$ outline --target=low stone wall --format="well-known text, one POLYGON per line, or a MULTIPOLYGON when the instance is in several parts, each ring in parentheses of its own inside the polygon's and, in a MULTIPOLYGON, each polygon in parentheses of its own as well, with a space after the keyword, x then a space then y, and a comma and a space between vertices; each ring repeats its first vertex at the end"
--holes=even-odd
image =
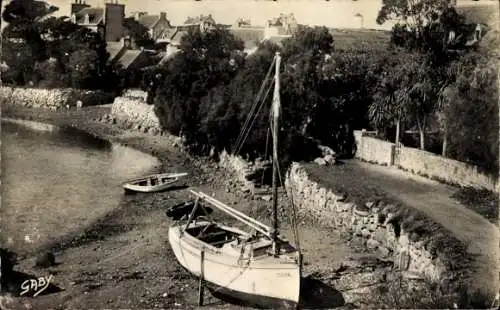
POLYGON ((494 177, 485 174, 479 171, 477 166, 472 165, 462 162, 442 157, 428 152, 406 147, 400 147, 397 151, 394 164, 403 169, 411 172, 420 175, 448 183, 466 186, 471 186, 484 188, 493 191, 496 189, 496 181, 494 177))
POLYGON ((298 208, 298 216, 311 218, 323 225, 333 227, 343 232, 362 239, 367 247, 378 251, 381 256, 392 259, 398 268, 412 274, 434 280, 453 279, 460 271, 461 267, 457 266, 457 262, 463 262, 467 257, 465 245, 452 236, 448 231, 416 210, 399 205, 395 205, 388 201, 366 201, 364 205, 358 205, 346 199, 346 195, 335 193, 310 179, 305 168, 298 163, 294 163, 287 174, 286 181, 286 187, 298 208))
POLYGON ((375 132, 367 131, 355 131, 354 135, 357 149, 355 157, 361 160, 373 163, 391 166, 394 165, 404 170, 432 179, 461 186, 470 186, 495 191, 497 182, 495 178, 480 171, 477 166, 447 158, 428 152, 413 148, 403 147, 395 147, 395 144, 372 137, 375 132))
POLYGON ((219 156, 219 165, 227 171, 233 174, 235 178, 242 186, 243 191, 247 191, 253 193, 255 189, 254 184, 247 178, 254 170, 256 167, 239 156, 230 155, 224 149, 219 156))
POLYGON ((138 130, 143 132, 155 134, 159 134, 163 132, 161 125, 154 111, 154 106, 146 104, 144 101, 125 97, 116 97, 113 103, 110 117, 114 122, 126 127, 138 130))
POLYGON ((77 107, 77 102, 81 102, 80 107, 107 104, 112 102, 114 98, 114 94, 108 93, 101 91, 97 91, 70 89, 44 89, 32 88, 10 87, 0 87, 0 104, 9 104, 18 105, 26 107, 47 108, 55 110, 63 108, 73 107, 77 107))
POLYGON ((147 102, 148 94, 148 93, 139 89, 126 89, 121 96, 126 98, 139 100, 143 102, 147 102))
POLYGON ((394 164, 395 144, 390 142, 384 141, 368 136, 365 136, 360 139, 360 143, 357 147, 356 156, 368 162, 384 165, 391 166, 394 164))

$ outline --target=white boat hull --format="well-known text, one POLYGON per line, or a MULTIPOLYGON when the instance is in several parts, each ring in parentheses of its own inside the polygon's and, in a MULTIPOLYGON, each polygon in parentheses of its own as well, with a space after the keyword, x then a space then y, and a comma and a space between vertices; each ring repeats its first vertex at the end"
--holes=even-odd
POLYGON ((195 238, 187 233, 180 234, 184 225, 169 227, 169 242, 179 263, 193 275, 200 276, 202 268, 201 255, 204 248, 203 275, 206 285, 214 296, 222 299, 231 300, 251 306, 268 307, 275 309, 295 309, 299 303, 300 289, 300 271, 299 264, 293 260, 283 261, 283 257, 277 258, 263 254, 260 258, 241 258, 238 247, 232 248, 228 243, 221 248, 217 248, 195 238))
POLYGON ((128 191, 148 193, 162 191, 167 189, 171 187, 175 183, 179 181, 182 177, 187 176, 187 173, 168 173, 164 174, 151 175, 141 178, 128 181, 123 184, 123 188, 128 191), (151 182, 151 180, 156 180, 157 184, 153 185, 149 185, 151 182), (167 179, 163 182, 160 182, 161 179, 167 179))

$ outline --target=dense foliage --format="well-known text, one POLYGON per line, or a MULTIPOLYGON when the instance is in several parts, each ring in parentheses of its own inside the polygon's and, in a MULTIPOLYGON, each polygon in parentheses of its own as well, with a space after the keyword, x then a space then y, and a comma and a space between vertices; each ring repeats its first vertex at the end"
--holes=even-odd
MULTIPOLYGON (((389 138, 400 141, 401 133, 404 128, 411 130, 415 129, 420 133, 418 138, 421 149, 431 149, 425 144, 426 132, 438 132, 437 140, 442 142, 441 155, 472 163, 495 175, 498 173, 498 111, 497 66, 494 57, 498 55, 498 32, 493 31, 480 42, 475 34, 477 24, 456 12, 454 7, 447 7, 449 1, 409 0, 384 0, 377 22, 382 23, 392 18, 398 20, 392 31, 391 48, 402 49, 396 61, 387 66, 387 74, 383 75, 374 94, 374 101, 370 108, 370 117, 377 128, 386 132, 389 127, 396 126, 396 135, 389 138)), ((481 30, 487 33, 490 29, 486 28, 481 30)))
POLYGON ((162 67, 149 70, 144 76, 143 88, 149 92, 164 126, 173 133, 184 135, 197 152, 208 152, 211 145, 217 150, 238 151, 253 158, 270 153, 269 111, 272 95, 271 87, 261 112, 252 122, 253 127, 241 149, 233 149, 241 140, 240 133, 260 91, 265 95, 269 88, 260 89, 275 53, 279 50, 282 56, 281 86, 282 113, 280 139, 280 152, 285 161, 316 157, 314 143, 327 144, 342 155, 351 156, 353 149, 352 129, 376 128, 381 137, 439 153, 449 157, 479 165, 488 171, 496 174, 498 127, 496 119, 496 68, 484 59, 489 59, 479 47, 468 49, 463 46, 463 38, 470 34, 470 24, 444 1, 417 1, 393 0, 384 2, 377 21, 381 23, 395 17, 401 21, 393 28, 391 40, 386 51, 334 50, 334 38, 326 28, 302 27, 279 47, 268 42, 263 43, 256 52, 247 57, 242 57, 242 43, 224 29, 206 32, 193 31, 183 39, 180 52, 162 67), (454 40, 450 33, 462 39, 454 40))
POLYGON ((151 37, 148 31, 148 28, 141 24, 133 17, 129 17, 124 19, 124 27, 126 31, 126 34, 130 36, 134 41, 137 46, 147 48, 154 48, 155 44, 154 40, 151 37))
POLYGON ((107 62, 109 55, 106 50, 106 43, 99 34, 88 29, 75 24, 65 17, 58 18, 47 15, 58 9, 42 1, 30 0, 13 0, 6 6, 2 16, 4 20, 9 23, 2 32, 3 40, 3 59, 8 67, 1 78, 6 82, 17 85, 26 85, 42 87, 71 87, 85 89, 96 89, 115 90, 118 84, 118 80, 113 67, 109 66, 107 62))

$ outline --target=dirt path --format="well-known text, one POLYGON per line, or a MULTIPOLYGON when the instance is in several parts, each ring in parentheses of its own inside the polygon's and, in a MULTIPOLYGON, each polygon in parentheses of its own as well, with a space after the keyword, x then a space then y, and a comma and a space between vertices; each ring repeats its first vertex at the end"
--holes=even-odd
POLYGON ((451 197, 458 189, 422 177, 416 176, 398 169, 374 165, 357 161, 346 161, 343 166, 323 167, 309 165, 308 167, 315 177, 332 186, 342 186, 348 194, 352 194, 352 188, 356 187, 366 191, 376 192, 382 195, 388 195, 405 204, 420 210, 452 232, 457 238, 468 245, 468 250, 475 258, 475 277, 470 282, 471 286, 488 290, 495 294, 499 289, 498 276, 499 248, 498 244, 499 236, 499 228, 477 213, 467 208, 451 197))

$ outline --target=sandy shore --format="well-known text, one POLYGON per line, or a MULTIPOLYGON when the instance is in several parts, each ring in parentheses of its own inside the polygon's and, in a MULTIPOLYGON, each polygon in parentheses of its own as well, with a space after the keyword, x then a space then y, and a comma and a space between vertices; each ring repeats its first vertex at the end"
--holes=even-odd
MULTIPOLYGON (((51 250, 55 253, 57 265, 46 269, 34 268, 35 253, 25 253, 15 270, 38 276, 54 275, 53 283, 61 287, 64 291, 30 298, 16 298, 15 304, 29 303, 35 309, 144 308, 197 308, 197 281, 189 276, 177 263, 168 244, 167 231, 170 223, 164 212, 165 208, 187 198, 189 193, 185 190, 145 195, 125 195, 117 208, 104 217, 96 219, 92 225, 79 228, 79 232, 40 246, 40 250, 51 250)), ((3 108, 2 116, 44 122, 60 126, 73 126, 110 141, 126 145, 155 156, 169 165, 181 166, 193 176, 188 179, 189 186, 206 192, 264 222, 268 222, 270 203, 262 200, 245 199, 226 173, 214 162, 189 156, 180 149, 172 146, 172 139, 165 136, 157 136, 124 130, 111 124, 95 121, 110 111, 110 105, 79 110, 59 111, 7 107, 3 108)), ((327 296, 320 296, 316 287, 315 292, 304 290, 303 296, 306 308, 330 308, 360 306, 360 297, 376 283, 384 278, 382 272, 373 277, 374 264, 378 264, 374 254, 366 252, 361 245, 350 243, 335 230, 318 226, 302 218, 299 230, 301 234, 300 239, 305 258, 305 276, 311 275, 324 286, 323 290, 327 296), (362 271, 366 268, 369 272, 369 277, 362 271), (349 276, 350 267, 354 277, 349 276)), ((206 292, 204 308, 236 308, 212 297, 206 292)), ((282 225, 286 235, 291 233, 290 227, 287 220, 282 225)), ((286 205, 286 200, 282 196, 281 201, 286 205)))

